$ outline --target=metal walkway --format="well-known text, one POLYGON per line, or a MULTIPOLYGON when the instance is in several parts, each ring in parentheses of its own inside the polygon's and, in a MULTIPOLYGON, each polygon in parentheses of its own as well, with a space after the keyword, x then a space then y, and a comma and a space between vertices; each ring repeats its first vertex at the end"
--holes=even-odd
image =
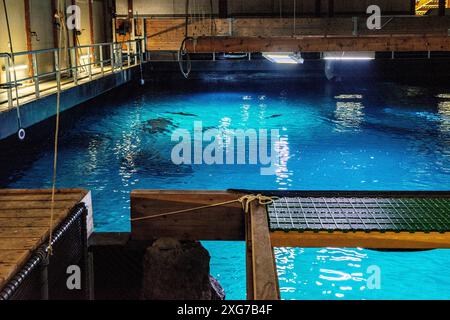
POLYGON ((412 233, 419 232, 437 232, 441 233, 450 232, 450 195, 442 193, 419 193, 397 194, 392 197, 376 193, 370 194, 350 194, 344 195, 328 195, 324 197, 312 196, 291 196, 280 198, 268 207, 269 223, 271 231, 326 232, 408 232, 412 233))

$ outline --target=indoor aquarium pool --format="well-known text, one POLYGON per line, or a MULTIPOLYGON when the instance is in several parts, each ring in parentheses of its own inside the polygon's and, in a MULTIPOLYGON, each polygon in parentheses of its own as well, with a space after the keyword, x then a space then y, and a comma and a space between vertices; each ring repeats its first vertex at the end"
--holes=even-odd
MULTIPOLYGON (((427 191, 448 190, 450 185, 450 88, 383 82, 332 83, 321 80, 252 81, 210 82, 187 82, 181 86, 172 81, 172 87, 154 89, 154 83, 143 88, 127 87, 127 97, 115 97, 115 91, 80 107, 64 120, 59 149, 58 188, 84 188, 92 191, 96 232, 129 231, 130 192, 135 189, 194 189, 341 190, 423 190, 427 191), (258 165, 174 165, 171 160, 171 152, 176 143, 171 141, 171 133, 178 128, 193 130, 194 121, 202 121, 204 128, 218 128, 224 136, 232 129, 279 129, 281 137, 276 149, 281 159, 275 175, 262 176, 258 165)), ((276 254, 282 299, 450 299, 450 249, 416 252, 383 252, 360 249, 323 248, 311 249, 276 248, 276 254), (368 288, 367 280, 374 266, 381 271, 381 288, 368 288)), ((18 154, 10 150, 2 151, 0 183, 1 188, 51 188, 53 150, 50 136, 36 148, 30 148, 18 154)), ((212 255, 212 274, 221 282, 229 299, 245 299, 245 243, 209 242, 204 244, 212 255)))

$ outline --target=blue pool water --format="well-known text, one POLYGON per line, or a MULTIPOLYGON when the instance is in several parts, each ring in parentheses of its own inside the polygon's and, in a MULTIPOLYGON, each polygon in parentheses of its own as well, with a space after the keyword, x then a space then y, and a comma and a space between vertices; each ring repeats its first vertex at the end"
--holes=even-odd
MULTIPOLYGON (((450 178, 450 92, 438 87, 425 87, 395 83, 346 84, 296 80, 292 81, 254 81, 250 83, 231 82, 227 83, 203 82, 183 88, 130 88, 128 97, 105 97, 81 108, 65 128, 60 141, 60 161, 58 169, 58 187, 81 187, 93 191, 96 231, 129 231, 129 192, 134 189, 226 189, 230 188, 288 190, 448 190, 450 178), (276 176, 261 176, 258 165, 194 165, 175 166, 170 159, 171 150, 176 143, 170 140, 170 133, 177 128, 192 129, 194 121, 200 120, 205 128, 219 128, 225 135, 229 129, 280 129, 281 139, 278 148, 281 160, 276 176)), ((440 250, 421 252, 384 253, 360 249, 321 248, 315 249, 298 249, 278 248, 276 254, 282 296, 286 299, 450 299, 450 251, 440 250), (381 271, 381 289, 369 288, 367 280, 374 265, 381 271)), ((0 165, 9 169, 1 175, 0 186, 11 188, 47 188, 51 186, 52 148, 49 142, 40 147, 19 155, 17 161, 2 158, 0 165)), ((220 280, 230 299, 245 299, 245 260, 243 243, 212 243, 205 243, 212 256, 212 273, 220 280)))

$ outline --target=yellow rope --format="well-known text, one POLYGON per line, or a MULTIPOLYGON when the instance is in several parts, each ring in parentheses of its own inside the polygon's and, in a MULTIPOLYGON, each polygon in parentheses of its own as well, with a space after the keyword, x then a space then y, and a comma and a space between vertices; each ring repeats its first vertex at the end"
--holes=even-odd
POLYGON ((131 219, 132 222, 135 222, 145 220, 153 219, 175 215, 183 213, 191 212, 216 207, 222 206, 234 203, 241 203, 243 209, 245 213, 248 213, 250 209, 250 204, 256 200, 261 205, 268 205, 272 204, 274 200, 279 199, 276 197, 270 197, 259 194, 257 195, 247 195, 237 199, 224 202, 216 203, 215 204, 202 206, 189 209, 182 210, 165 213, 156 215, 137 218, 131 219))
MULTIPOLYGON (((62 44, 63 24, 60 27, 60 35, 58 53, 58 61, 56 61, 58 68, 56 76, 57 76, 57 93, 56 116, 55 136, 54 141, 54 152, 53 171, 52 184, 51 207, 50 222, 49 226, 50 228, 49 232, 48 253, 49 256, 53 255, 53 238, 54 218, 55 204, 56 186, 57 174, 58 152, 59 133, 60 117, 60 110, 61 88, 61 50, 62 44)), ((58 9, 58 15, 63 14, 58 9)))

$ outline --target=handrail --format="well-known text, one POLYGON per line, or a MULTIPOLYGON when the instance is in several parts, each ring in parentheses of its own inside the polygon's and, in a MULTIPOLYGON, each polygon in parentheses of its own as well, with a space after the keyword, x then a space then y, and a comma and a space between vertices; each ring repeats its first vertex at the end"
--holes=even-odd
MULTIPOLYGON (((35 95, 36 100, 40 98, 42 92, 47 92, 53 89, 48 87, 41 89, 40 86, 41 79, 47 79, 59 81, 58 74, 65 74, 64 85, 71 83, 77 85, 80 80, 92 80, 94 76, 100 75, 102 77, 107 73, 113 73, 118 70, 122 71, 126 67, 136 66, 143 62, 145 56, 143 53, 144 47, 144 38, 137 38, 133 40, 126 40, 119 42, 109 42, 75 46, 66 48, 54 48, 17 52, 12 57, 10 53, 0 52, 0 60, 3 72, 6 72, 5 83, 0 82, 0 90, 6 91, 8 100, 8 107, 13 109, 13 103, 15 99, 21 99, 35 95), (31 56, 27 66, 30 70, 25 77, 15 79, 13 70, 20 64, 12 65, 13 57, 22 57, 25 56, 31 56), (31 83, 34 87, 34 92, 30 93, 22 92, 19 98, 14 98, 12 92, 16 87, 31 83), (52 54, 53 61, 48 63, 44 68, 39 64, 38 56, 45 54, 52 54), (64 51, 67 58, 61 68, 56 66, 58 54, 64 51), (71 81, 67 82, 68 77, 71 81)), ((0 95, 0 105, 6 101, 2 101, 0 95)), ((57 88, 58 83, 53 88, 57 88)))
MULTIPOLYGON (((91 48, 96 47, 122 44, 133 43, 144 40, 144 38, 137 38, 134 40, 126 40, 119 42, 109 42, 92 44, 86 45, 82 45, 74 46, 66 48, 51 48, 26 51, 15 52, 14 55, 17 56, 27 55, 35 53, 45 53, 59 51, 63 51, 73 49, 80 49, 91 48)), ((11 55, 8 53, 0 53, 0 55, 2 54, 6 54, 11 55)))

